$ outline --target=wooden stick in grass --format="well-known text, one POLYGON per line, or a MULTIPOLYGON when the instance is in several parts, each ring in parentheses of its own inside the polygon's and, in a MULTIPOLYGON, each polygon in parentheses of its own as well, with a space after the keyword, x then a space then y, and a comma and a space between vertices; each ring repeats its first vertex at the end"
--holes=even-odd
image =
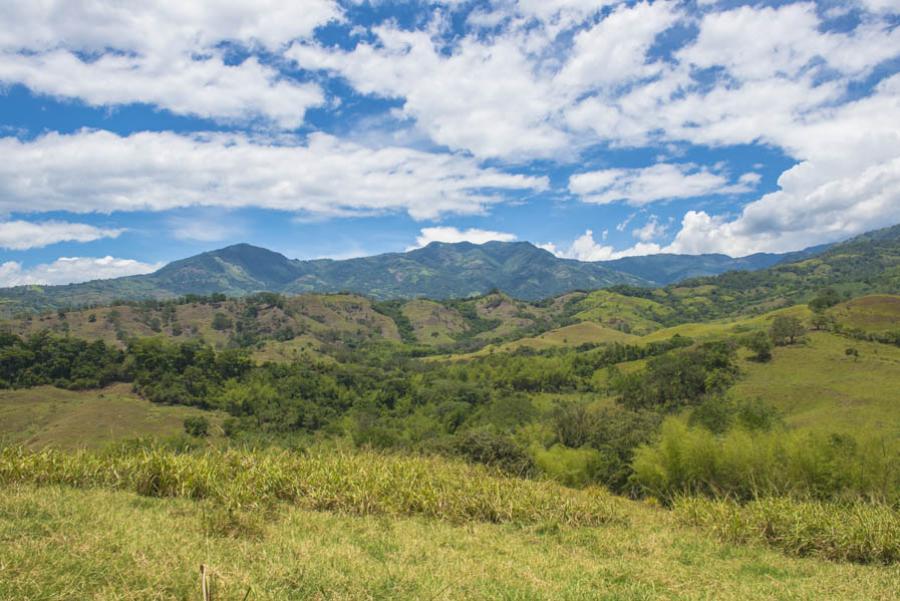
POLYGON ((205 564, 201 564, 200 569, 201 577, 201 581, 202 601, 210 601, 209 590, 207 584, 207 568, 205 564))

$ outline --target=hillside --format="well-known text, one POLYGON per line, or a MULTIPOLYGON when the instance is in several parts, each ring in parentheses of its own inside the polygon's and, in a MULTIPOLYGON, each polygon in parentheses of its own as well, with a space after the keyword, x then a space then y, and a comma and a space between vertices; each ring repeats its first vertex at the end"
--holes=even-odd
POLYGON ((134 394, 127 384, 118 384, 95 391, 69 391, 47 386, 17 390, 0 390, 0 444, 18 444, 37 449, 51 447, 59 449, 100 448, 112 442, 143 437, 166 438, 183 434, 183 423, 186 418, 203 416, 212 420, 214 432, 221 434, 221 416, 195 408, 155 404, 134 394))
POLYGON ((24 311, 40 311, 110 303, 117 300, 171 299, 190 294, 240 296, 264 291, 291 294, 310 292, 354 292, 377 300, 420 298, 441 299, 474 297, 496 289, 517 299, 532 300, 548 298, 576 290, 590 290, 620 285, 647 287, 665 285, 689 277, 717 274, 730 270, 754 270, 817 253, 821 248, 783 255, 763 254, 736 259, 721 255, 656 255, 603 262, 585 262, 560 258, 527 242, 490 242, 483 244, 436 242, 417 250, 344 260, 292 260, 275 252, 243 243, 172 262, 152 274, 60 286, 22 286, 0 290, 0 313, 10 315, 24 311))
POLYGON ((775 253, 758 253, 742 257, 735 258, 722 254, 683 255, 663 254, 629 257, 603 262, 609 268, 636 276, 660 286, 671 284, 687 279, 715 275, 731 271, 756 271, 784 263, 796 262, 822 253, 832 245, 821 245, 799 251, 781 254, 775 253))
POLYGON ((831 287, 846 298, 879 293, 900 294, 900 225, 862 235, 831 247, 818 255, 756 271, 733 271, 711 277, 694 278, 658 289, 618 287, 612 290, 626 295, 654 301, 671 309, 670 317, 665 323, 693 322, 746 313, 759 313, 806 302, 822 289, 831 287))

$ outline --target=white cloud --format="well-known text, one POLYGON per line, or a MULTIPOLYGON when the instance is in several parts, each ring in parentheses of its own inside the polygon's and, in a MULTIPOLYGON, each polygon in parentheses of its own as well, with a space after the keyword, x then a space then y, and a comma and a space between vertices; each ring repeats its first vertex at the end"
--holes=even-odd
POLYGON ((592 27, 581 31, 575 35, 572 49, 562 69, 554 78, 555 84, 571 88, 579 94, 598 88, 608 88, 657 75, 663 67, 661 62, 649 62, 647 53, 659 33, 671 27, 677 19, 674 4, 667 2, 639 3, 632 7, 621 7, 592 27))
POLYGON ((154 272, 160 268, 162 264, 149 264, 130 259, 124 259, 107 256, 102 258, 86 257, 62 257, 51 263, 40 264, 25 269, 20 262, 11 261, 0 264, 0 287, 27 285, 57 285, 101 279, 107 279, 154 272))
POLYGON ((743 177, 736 182, 731 182, 723 175, 693 165, 660 163, 650 167, 634 169, 609 169, 576 174, 569 178, 569 190, 586 202, 600 204, 622 201, 638 206, 665 200, 705 196, 713 194, 730 194, 750 191, 758 178, 753 175, 743 177))
POLYGON ((428 32, 403 30, 386 25, 375 29, 379 45, 362 43, 350 52, 309 45, 296 45, 286 53, 301 65, 330 71, 344 77, 362 93, 404 100, 401 111, 402 117, 410 118, 437 143, 455 149, 465 149, 480 157, 547 156, 564 149, 568 137, 547 120, 556 109, 555 92, 550 81, 539 77, 517 40, 502 38, 487 43, 471 38, 464 38, 452 54, 444 54, 428 32))
POLYGON ((166 223, 172 236, 177 239, 184 240, 206 242, 214 242, 241 237, 246 231, 243 225, 236 221, 224 219, 214 213, 222 211, 209 210, 200 212, 192 216, 179 216, 169 218, 166 223))
POLYGON ((900 75, 881 83, 873 95, 831 111, 827 118, 821 118, 784 136, 807 157, 779 177, 777 190, 746 205, 738 216, 731 220, 694 210, 685 215, 682 226, 672 245, 675 252, 723 252, 734 257, 760 251, 786 251, 844 238, 866 231, 900 222, 900 75))
POLYGON ((370 148, 322 134, 312 134, 304 146, 284 146, 239 135, 216 134, 196 135, 144 132, 122 137, 105 131, 82 131, 70 135, 50 134, 28 141, 0 137, 0 206, 0 212, 70 211, 80 213, 146 210, 159 211, 187 206, 258 207, 326 216, 404 211, 417 219, 435 218, 446 213, 475 214, 504 199, 497 191, 545 190, 548 186, 548 178, 517 175, 482 167, 472 158, 393 147, 370 148))
POLYGON ((454 227, 431 227, 422 229, 416 239, 416 244, 405 249, 410 250, 424 247, 433 242, 446 242, 450 243, 469 242, 476 244, 482 244, 491 241, 511 242, 517 239, 514 234, 475 228, 460 230, 454 227))
POLYGON ((260 64, 254 55, 236 65, 228 61, 222 43, 234 43, 254 52, 261 47, 273 52, 292 40, 310 37, 316 27, 341 16, 337 4, 330 0, 306 0, 301 3, 286 3, 275 0, 247 3, 225 3, 206 0, 183 2, 160 0, 126 5, 110 0, 94 2, 55 0, 44 2, 14 1, 0 13, 0 83, 20 83, 39 93, 80 100, 98 106, 145 102, 176 113, 228 120, 262 117, 286 128, 301 125, 306 110, 325 102, 320 86, 283 77, 278 69, 260 64))
POLYGON ((698 39, 679 53, 680 62, 701 68, 721 67, 740 82, 778 78, 796 79, 812 75, 823 75, 827 69, 835 69, 844 75, 861 76, 879 63, 896 55, 900 38, 900 34, 875 22, 864 23, 849 33, 831 33, 821 30, 816 4, 812 3, 794 3, 779 7, 745 6, 729 11, 709 13, 703 18, 698 39))
POLYGON ((599 243, 594 239, 593 230, 586 230, 584 234, 575 239, 567 249, 560 249, 553 243, 538 245, 559 257, 584 261, 608 261, 630 256, 638 256, 662 252, 661 246, 653 243, 640 242, 632 247, 618 251, 610 245, 599 243))
POLYGON ((324 96, 318 85, 285 80, 269 67, 264 67, 252 56, 238 65, 226 65, 221 57, 198 59, 182 56, 156 62, 137 57, 122 55, 105 55, 89 63, 83 61, 70 52, 59 50, 35 55, 0 54, 0 82, 22 84, 37 92, 60 97, 78 98, 93 106, 105 106, 135 103, 148 103, 176 113, 228 121, 263 118, 286 128, 294 128, 302 123, 306 109, 324 104, 324 96))
POLYGON ((23 250, 42 247, 64 241, 87 242, 103 238, 116 238, 125 230, 100 228, 86 224, 72 223, 61 221, 29 222, 20 220, 0 222, 0 248, 16 250, 23 250))
POLYGON ((645 225, 632 231, 633 236, 642 242, 649 242, 656 239, 662 238, 668 232, 668 225, 660 223, 656 215, 652 215, 645 224, 645 225))

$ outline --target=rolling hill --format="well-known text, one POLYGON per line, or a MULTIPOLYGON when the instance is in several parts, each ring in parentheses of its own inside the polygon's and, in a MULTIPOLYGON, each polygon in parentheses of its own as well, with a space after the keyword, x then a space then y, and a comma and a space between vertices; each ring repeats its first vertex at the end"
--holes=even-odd
POLYGON ((664 323, 670 325, 749 313, 757 314, 779 308, 807 302, 819 291, 825 288, 832 288, 846 298, 875 294, 900 294, 900 224, 895 226, 867 233, 827 248, 824 252, 756 271, 730 271, 719 275, 688 279, 662 288, 652 289, 641 287, 613 287, 614 291, 629 296, 647 299, 667 307, 671 311, 664 323))

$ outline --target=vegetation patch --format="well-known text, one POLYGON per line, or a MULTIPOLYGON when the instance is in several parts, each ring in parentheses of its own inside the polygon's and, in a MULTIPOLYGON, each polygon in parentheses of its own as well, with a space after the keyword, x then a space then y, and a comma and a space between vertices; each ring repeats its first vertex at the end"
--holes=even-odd
POLYGON ((743 504, 728 500, 714 500, 698 497, 678 497, 673 504, 674 513, 682 523, 698 527, 728 542, 744 544, 764 544, 796 556, 813 556, 836 561, 889 564, 900 561, 900 513, 886 505, 862 503, 840 504, 817 502, 802 502, 787 498, 762 498, 743 504))
POLYGON ((194 453, 177 453, 159 448, 121 448, 107 452, 85 452, 63 453, 52 450, 32 452, 10 446, 0 451, 0 484, 65 485, 80 488, 101 487, 133 491, 145 496, 207 499, 234 511, 265 511, 278 501, 310 509, 358 515, 418 515, 455 522, 475 521, 522 524, 551 523, 572 526, 598 526, 623 519, 614 498, 602 489, 568 490, 557 484, 503 477, 490 470, 460 462, 435 458, 356 453, 317 452, 302 454, 280 451, 209 451, 194 453))

